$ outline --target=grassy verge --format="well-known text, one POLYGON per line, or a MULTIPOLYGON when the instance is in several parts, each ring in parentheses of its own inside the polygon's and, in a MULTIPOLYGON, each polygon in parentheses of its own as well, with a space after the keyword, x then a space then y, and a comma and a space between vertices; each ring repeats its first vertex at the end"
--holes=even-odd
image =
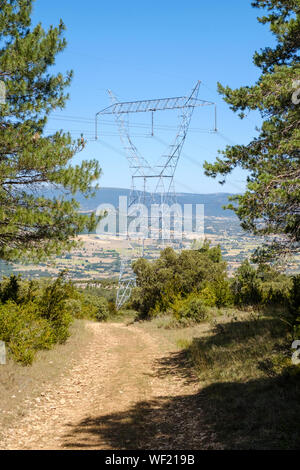
POLYGON ((29 368, 15 362, 12 358, 8 360, 7 365, 0 365, 0 394, 1 398, 0 409, 0 430, 5 428, 15 419, 24 415, 30 404, 36 398, 52 383, 56 383, 60 377, 67 374, 71 367, 78 359, 84 350, 90 339, 91 332, 87 330, 85 321, 79 320, 75 320, 70 329, 71 335, 63 346, 58 344, 50 351, 39 351, 34 362, 29 368))
POLYGON ((291 339, 288 332, 288 328, 279 318, 256 313, 245 313, 237 312, 223 316, 213 323, 208 336, 195 338, 185 346, 187 357, 203 387, 200 394, 204 403, 204 413, 206 424, 213 428, 218 440, 223 443, 225 448, 248 449, 300 449, 300 434, 298 425, 300 418, 300 383, 299 376, 287 374, 284 366, 289 362, 291 355, 291 339))
POLYGON ((201 427, 209 429, 207 441, 203 441, 204 448, 210 448, 212 435, 217 448, 232 449, 300 449, 300 375, 293 375, 291 368, 286 367, 291 358, 291 338, 288 325, 279 319, 278 312, 260 313, 252 311, 244 312, 228 308, 212 313, 210 321, 182 328, 176 328, 171 317, 156 318, 149 322, 144 322, 143 328, 156 331, 155 336, 160 338, 162 350, 168 344, 176 345, 178 353, 167 356, 163 369, 165 373, 184 377, 187 382, 196 380, 199 385, 199 394, 190 397, 190 406, 194 411, 195 418, 201 408, 201 427))

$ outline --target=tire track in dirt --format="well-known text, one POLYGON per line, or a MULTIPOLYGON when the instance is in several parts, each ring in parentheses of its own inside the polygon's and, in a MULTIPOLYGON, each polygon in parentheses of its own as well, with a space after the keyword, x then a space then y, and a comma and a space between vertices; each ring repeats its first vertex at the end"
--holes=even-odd
POLYGON ((201 415, 197 395, 197 386, 195 382, 188 382, 176 374, 157 374, 158 366, 164 358, 156 338, 138 325, 127 326, 119 323, 87 323, 91 333, 91 340, 80 360, 60 381, 56 387, 51 386, 30 404, 25 416, 20 419, 10 428, 6 430, 0 445, 1 449, 130 449, 140 448, 194 449, 206 446, 207 435, 203 429, 199 432, 201 425, 201 415))

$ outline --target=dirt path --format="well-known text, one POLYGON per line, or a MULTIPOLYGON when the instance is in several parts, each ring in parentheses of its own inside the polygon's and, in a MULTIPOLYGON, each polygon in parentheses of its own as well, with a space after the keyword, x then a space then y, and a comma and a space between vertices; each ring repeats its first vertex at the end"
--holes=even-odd
POLYGON ((158 339, 138 325, 127 326, 123 324, 113 323, 101 324, 89 323, 87 327, 91 329, 91 340, 80 361, 62 378, 57 386, 50 386, 37 398, 30 405, 24 416, 10 428, 6 430, 0 445, 0 449, 146 449, 190 449, 213 448, 213 436, 205 428, 202 418, 201 401, 197 393, 199 386, 191 377, 175 367, 180 357, 176 351, 163 352, 158 339))

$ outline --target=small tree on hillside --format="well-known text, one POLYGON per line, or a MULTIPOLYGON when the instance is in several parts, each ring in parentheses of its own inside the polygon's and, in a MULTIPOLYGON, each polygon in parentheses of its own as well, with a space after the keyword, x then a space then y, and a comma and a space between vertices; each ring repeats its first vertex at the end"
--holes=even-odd
POLYGON ((81 191, 87 196, 91 194, 91 184, 100 177, 100 169, 96 160, 84 161, 81 165, 71 166, 70 162, 75 153, 84 147, 83 139, 74 142, 69 134, 58 132, 49 136, 43 135, 49 113, 57 108, 63 108, 68 96, 64 90, 70 83, 72 72, 52 74, 50 69, 55 63, 56 55, 65 48, 66 43, 62 36, 65 28, 62 22, 56 27, 51 27, 45 32, 40 23, 34 27, 31 24, 32 0, 0 0, 0 79, 5 86, 5 101, 0 104, 0 258, 8 260, 23 255, 31 256, 37 259, 72 248, 75 244, 73 237, 83 230, 90 230, 95 226, 96 218, 78 214, 78 205, 74 199, 68 200, 62 197, 58 199, 50 199, 42 195, 45 188, 51 186, 64 189, 73 194, 77 191, 81 191))

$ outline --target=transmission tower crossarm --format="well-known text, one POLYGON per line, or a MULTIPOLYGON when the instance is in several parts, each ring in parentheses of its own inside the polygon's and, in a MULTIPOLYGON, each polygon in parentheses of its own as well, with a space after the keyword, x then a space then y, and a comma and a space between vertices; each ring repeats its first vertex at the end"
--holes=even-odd
POLYGON ((108 107, 98 112, 96 116, 107 114, 125 114, 143 112, 151 112, 162 111, 166 110, 187 108, 192 108, 200 106, 207 106, 215 104, 208 101, 198 99, 192 96, 188 97, 184 96, 183 97, 167 98, 158 99, 150 100, 145 100, 129 102, 119 102, 115 103, 108 107))
POLYGON ((142 100, 126 102, 119 102, 109 89, 113 102, 111 105, 96 113, 95 118, 95 138, 98 139, 98 118, 103 115, 115 115, 120 117, 121 114, 140 113, 152 112, 152 136, 153 134, 153 113, 157 111, 162 111, 176 109, 183 109, 192 108, 203 106, 213 106, 215 103, 206 100, 198 99, 198 93, 201 81, 198 81, 191 94, 187 96, 164 98, 146 100, 142 100))

